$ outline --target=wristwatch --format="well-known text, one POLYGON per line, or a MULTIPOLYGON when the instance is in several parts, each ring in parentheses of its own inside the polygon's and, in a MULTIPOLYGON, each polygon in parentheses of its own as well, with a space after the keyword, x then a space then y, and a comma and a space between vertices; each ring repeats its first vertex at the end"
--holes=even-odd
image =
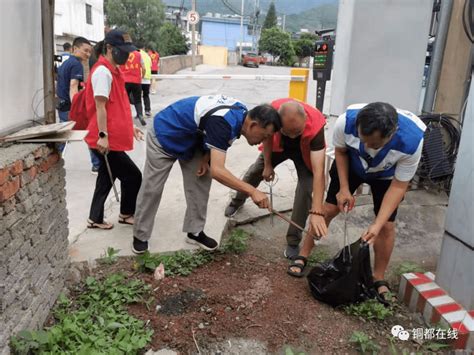
POLYGON ((106 138, 108 136, 107 132, 101 131, 100 131, 98 135, 100 139, 101 138, 106 138))

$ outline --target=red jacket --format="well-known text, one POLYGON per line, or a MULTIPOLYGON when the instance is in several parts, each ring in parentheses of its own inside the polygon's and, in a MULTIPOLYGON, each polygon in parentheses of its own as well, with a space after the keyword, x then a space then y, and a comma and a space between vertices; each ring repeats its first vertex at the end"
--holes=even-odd
POLYGON ((93 90, 91 80, 93 74, 98 67, 102 65, 106 67, 112 74, 112 81, 111 88, 108 100, 106 104, 107 120, 107 127, 109 146, 110 151, 128 151, 133 149, 133 123, 129 100, 125 88, 125 84, 119 69, 111 65, 105 57, 101 56, 93 68, 90 74, 87 82, 85 91, 87 112, 91 114, 87 128, 89 132, 85 139, 90 148, 97 149, 98 131, 97 116, 93 90))
MULTIPOLYGON (((305 103, 290 98, 276 99, 270 105, 277 110, 285 103, 291 101, 296 101, 303 106, 307 117, 305 124, 305 128, 302 134, 300 146, 304 163, 311 172, 312 168, 310 156, 310 142, 324 127, 326 120, 323 114, 315 108, 305 103)), ((273 141, 272 152, 282 152, 283 148, 281 145, 281 132, 276 132, 273 136, 273 141)))
POLYGON ((120 66, 120 70, 122 73, 125 83, 130 83, 141 84, 142 80, 142 72, 141 55, 139 51, 131 52, 127 61, 125 64, 120 66))

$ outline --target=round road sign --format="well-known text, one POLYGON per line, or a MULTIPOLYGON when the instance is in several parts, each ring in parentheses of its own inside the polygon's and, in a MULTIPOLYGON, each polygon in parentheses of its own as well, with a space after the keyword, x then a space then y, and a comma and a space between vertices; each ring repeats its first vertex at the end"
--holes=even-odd
POLYGON ((200 19, 199 13, 195 11, 189 11, 187 14, 187 19, 189 23, 189 24, 194 25, 198 23, 200 19))

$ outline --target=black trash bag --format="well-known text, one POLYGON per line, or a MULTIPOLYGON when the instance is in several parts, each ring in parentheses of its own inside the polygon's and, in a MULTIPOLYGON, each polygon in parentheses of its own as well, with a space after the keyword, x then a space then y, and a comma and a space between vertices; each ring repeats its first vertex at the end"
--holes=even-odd
POLYGON ((364 241, 360 239, 350 245, 346 245, 334 258, 321 263, 317 263, 310 272, 307 277, 312 295, 318 300, 328 304, 334 307, 341 305, 360 302, 364 301, 370 298, 376 298, 376 292, 373 287, 373 280, 370 262, 370 254, 369 245, 364 241))

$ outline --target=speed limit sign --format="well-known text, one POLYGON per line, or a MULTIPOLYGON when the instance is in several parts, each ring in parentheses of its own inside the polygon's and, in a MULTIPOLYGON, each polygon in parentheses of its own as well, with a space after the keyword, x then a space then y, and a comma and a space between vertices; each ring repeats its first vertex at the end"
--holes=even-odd
POLYGON ((198 23, 200 19, 199 14, 198 12, 194 11, 189 11, 187 14, 187 19, 189 23, 189 24, 194 25, 198 23))

